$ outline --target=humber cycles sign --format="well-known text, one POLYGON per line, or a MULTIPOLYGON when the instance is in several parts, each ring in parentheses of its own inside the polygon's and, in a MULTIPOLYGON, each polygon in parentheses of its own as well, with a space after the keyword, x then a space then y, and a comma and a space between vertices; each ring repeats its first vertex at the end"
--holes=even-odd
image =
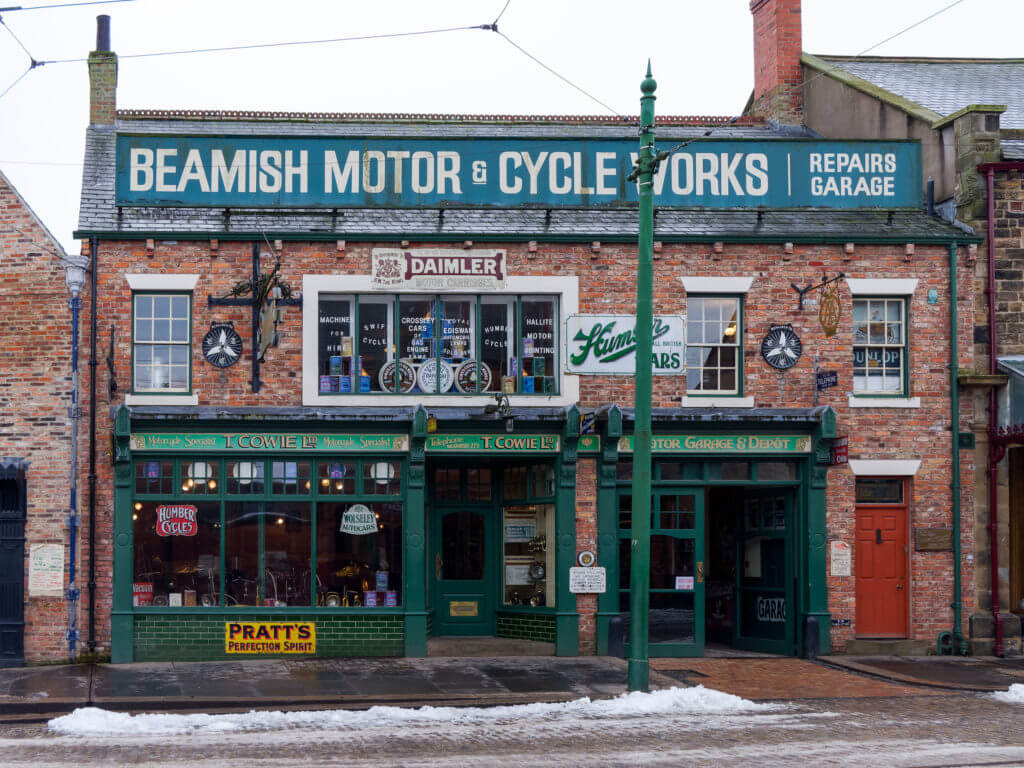
POLYGON ((560 443, 558 435, 516 434, 490 435, 486 434, 450 434, 442 435, 434 434, 427 437, 425 447, 427 451, 464 451, 498 453, 552 453, 559 451, 560 443))
MULTIPOLYGON (((118 135, 116 159, 116 204, 125 206, 308 207, 384 207, 497 206, 595 207, 638 202, 637 183, 626 181, 637 159, 635 139, 497 138, 421 138, 141 135, 118 135)), ((921 165, 919 144, 905 141, 733 140, 700 139, 662 161, 653 182, 655 205, 666 207, 919 207, 921 202, 921 165)))
MULTIPOLYGON (((573 315, 566 320, 566 372, 581 374, 621 374, 636 375, 636 352, 635 316, 623 315, 573 315)), ((654 317, 653 326, 652 369, 655 374, 682 374, 684 370, 683 350, 684 346, 685 322, 682 317, 674 316, 654 317)))
MULTIPOLYGON (((784 435, 731 435, 687 434, 685 435, 653 435, 652 440, 652 451, 667 453, 785 453, 796 454, 809 453, 811 449, 811 438, 806 436, 784 435)), ((634 448, 634 439, 632 434, 619 438, 618 448, 619 452, 632 452, 634 448)))
POLYGON ((358 434, 266 433, 133 433, 130 437, 130 449, 136 451, 230 451, 234 450, 257 451, 406 451, 410 448, 408 436, 401 434, 358 434))

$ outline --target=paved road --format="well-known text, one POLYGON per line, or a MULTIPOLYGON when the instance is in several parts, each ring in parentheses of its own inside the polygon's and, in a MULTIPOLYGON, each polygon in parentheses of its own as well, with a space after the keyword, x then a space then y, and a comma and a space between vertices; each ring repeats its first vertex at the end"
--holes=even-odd
POLYGON ((512 717, 488 723, 440 723, 324 728, 293 728, 232 733, 206 733, 170 736, 65 737, 48 734, 44 726, 0 728, 0 761, 6 766, 46 765, 216 766, 244 764, 247 768, 338 765, 351 766, 441 766, 518 768, 522 766, 741 766, 892 766, 896 768, 1024 765, 1024 706, 1002 703, 985 694, 950 694, 946 695, 797 700, 765 713, 719 715, 670 714, 603 717, 560 716, 539 718, 512 717))

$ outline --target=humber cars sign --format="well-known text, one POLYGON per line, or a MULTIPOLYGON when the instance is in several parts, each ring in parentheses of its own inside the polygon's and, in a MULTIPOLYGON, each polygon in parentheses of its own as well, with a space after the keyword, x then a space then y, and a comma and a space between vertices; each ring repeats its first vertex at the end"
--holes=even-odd
MULTIPOLYGON (((638 197, 636 182, 627 181, 638 156, 634 138, 409 138, 168 135, 118 134, 116 152, 116 204, 126 206, 309 207, 369 207, 402 208, 457 206, 506 207, 599 207, 636 204, 638 197)), ((653 181, 656 206, 880 208, 919 207, 921 202, 920 144, 908 141, 748 140, 701 139, 665 158, 653 181)))
MULTIPOLYGON (((636 317, 628 315, 572 315, 566 321, 566 373, 611 375, 612 374, 636 375, 636 317)), ((653 340, 652 369, 655 374, 679 375, 684 373, 684 318, 677 316, 654 317, 652 332, 653 340)))

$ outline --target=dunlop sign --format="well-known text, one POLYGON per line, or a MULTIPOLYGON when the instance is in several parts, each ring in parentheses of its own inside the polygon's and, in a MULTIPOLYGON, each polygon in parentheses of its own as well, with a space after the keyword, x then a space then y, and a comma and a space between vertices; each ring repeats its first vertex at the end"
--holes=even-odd
POLYGON ((314 622, 239 622, 225 622, 225 653, 232 654, 316 654, 316 634, 314 622))
MULTIPOLYGON (((566 321, 566 351, 565 358, 566 372, 578 374, 613 374, 636 375, 636 318, 630 315, 572 315, 566 321)), ((678 316, 664 316, 653 318, 653 374, 680 375, 685 372, 684 359, 685 320, 678 316)))
MULTIPOLYGON (((116 204, 125 206, 310 207, 369 207, 406 208, 487 206, 600 207, 638 202, 637 184, 627 180, 637 160, 636 138, 547 139, 452 137, 423 137, 138 135, 119 134, 116 146, 116 204)), ((921 148, 910 141, 746 140, 696 140, 661 163, 653 180, 655 206, 668 207, 921 207, 921 148)))

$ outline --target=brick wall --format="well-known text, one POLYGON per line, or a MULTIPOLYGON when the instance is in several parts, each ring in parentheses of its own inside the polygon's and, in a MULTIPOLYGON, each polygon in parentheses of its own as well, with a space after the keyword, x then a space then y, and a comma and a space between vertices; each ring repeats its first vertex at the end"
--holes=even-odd
MULTIPOLYGON (((717 254, 709 244, 665 244, 655 261, 655 311, 664 314, 686 314, 686 299, 680 280, 681 275, 750 276, 755 280, 746 299, 744 345, 745 392, 760 407, 808 407, 814 404, 813 363, 839 371, 839 386, 822 393, 820 404, 831 404, 837 413, 839 434, 848 435, 850 458, 921 458, 922 465, 910 488, 911 526, 950 526, 949 280, 947 246, 920 246, 908 257, 903 246, 858 246, 849 254, 841 244, 801 246, 788 255, 781 244, 728 244, 717 254), (911 394, 922 399, 919 409, 850 408, 852 341, 850 293, 840 282, 843 316, 836 336, 826 340, 818 324, 817 307, 809 305, 800 313, 790 281, 803 285, 841 271, 853 278, 915 277, 921 280, 909 309, 911 394), (791 322, 805 344, 800 363, 784 373, 773 370, 760 359, 759 346, 770 325, 791 322), (938 303, 927 303, 928 292, 935 289, 938 303)), ((102 242, 100 257, 101 352, 105 355, 111 322, 116 326, 115 371, 119 387, 113 399, 107 395, 107 367, 98 369, 100 456, 98 493, 99 627, 103 644, 109 637, 111 470, 106 446, 111 427, 110 408, 121 403, 130 378, 130 292, 123 273, 153 272, 199 274, 194 304, 193 386, 201 405, 266 406, 301 405, 301 310, 284 307, 280 347, 269 351, 260 372, 265 384, 258 396, 249 391, 251 341, 245 308, 207 308, 206 295, 223 295, 250 272, 251 244, 221 241, 215 256, 206 241, 167 243, 157 240, 151 256, 142 241, 102 242), (222 371, 203 362, 197 339, 213 320, 233 320, 245 342, 243 362, 222 371)), ((635 247, 604 244, 596 254, 589 244, 540 244, 533 255, 524 244, 512 243, 507 246, 510 275, 578 275, 580 280, 580 313, 633 313, 635 247)), ((912 637, 931 640, 951 623, 952 563, 950 553, 912 553, 912 637)), ((340 259, 332 243, 283 243, 282 278, 298 288, 303 274, 369 273, 371 243, 348 243, 345 256, 340 259)), ((846 467, 829 470, 828 536, 853 543, 853 478, 846 467)), ((581 377, 581 408, 610 403, 632 406, 634 381, 629 377, 581 377)), ((973 367, 971 267, 962 248, 960 264, 960 367, 973 367)), ((584 458, 579 467, 577 523, 581 543, 592 541, 592 500, 582 487, 593 472, 592 460, 584 458)), ((836 616, 853 618, 853 578, 830 579, 830 608, 836 616)), ((677 406, 685 390, 685 377, 655 376, 653 406, 677 406)), ((972 514, 972 455, 962 451, 964 520, 972 514)), ((584 615, 581 648, 592 647, 587 623, 594 607, 583 597, 576 603, 584 615)), ((964 553, 973 552, 973 531, 964 525, 964 553)), ((963 404, 962 425, 969 424, 973 414, 969 401, 963 404)), ((857 628, 834 632, 839 647, 857 628)), ((974 578, 965 556, 964 584, 974 578)), ((965 616, 970 612, 974 597, 965 596, 965 616)))
MULTIPOLYGON (((596 553, 598 549, 597 522, 597 458, 580 458, 577 464, 577 471, 575 497, 576 503, 576 551, 589 550, 596 553)), ((584 655, 593 655, 596 651, 596 616, 598 595, 578 594, 576 598, 576 608, 579 615, 579 652, 584 655)))
POLYGON ((0 437, 0 456, 21 458, 32 462, 27 475, 27 504, 25 583, 25 654, 28 662, 55 661, 66 657, 67 605, 62 597, 28 597, 28 553, 33 543, 64 544, 65 558, 69 557, 66 521, 68 513, 70 474, 70 417, 71 321, 63 266, 48 235, 5 179, 0 175, 0 265, 4 276, 0 283, 0 437))
MULTIPOLYGON (((210 614, 165 615, 151 614, 134 616, 134 657, 136 662, 232 659, 245 659, 247 654, 225 654, 225 622, 239 619, 237 614, 222 615, 215 611, 210 614)), ((244 621, 311 621, 316 623, 316 657, 346 656, 401 656, 404 652, 404 618, 400 615, 359 615, 346 614, 333 616, 302 616, 246 615, 244 621)), ((267 654, 253 654, 251 658, 266 658, 267 654)), ((294 658, 293 654, 282 655, 294 658)))

